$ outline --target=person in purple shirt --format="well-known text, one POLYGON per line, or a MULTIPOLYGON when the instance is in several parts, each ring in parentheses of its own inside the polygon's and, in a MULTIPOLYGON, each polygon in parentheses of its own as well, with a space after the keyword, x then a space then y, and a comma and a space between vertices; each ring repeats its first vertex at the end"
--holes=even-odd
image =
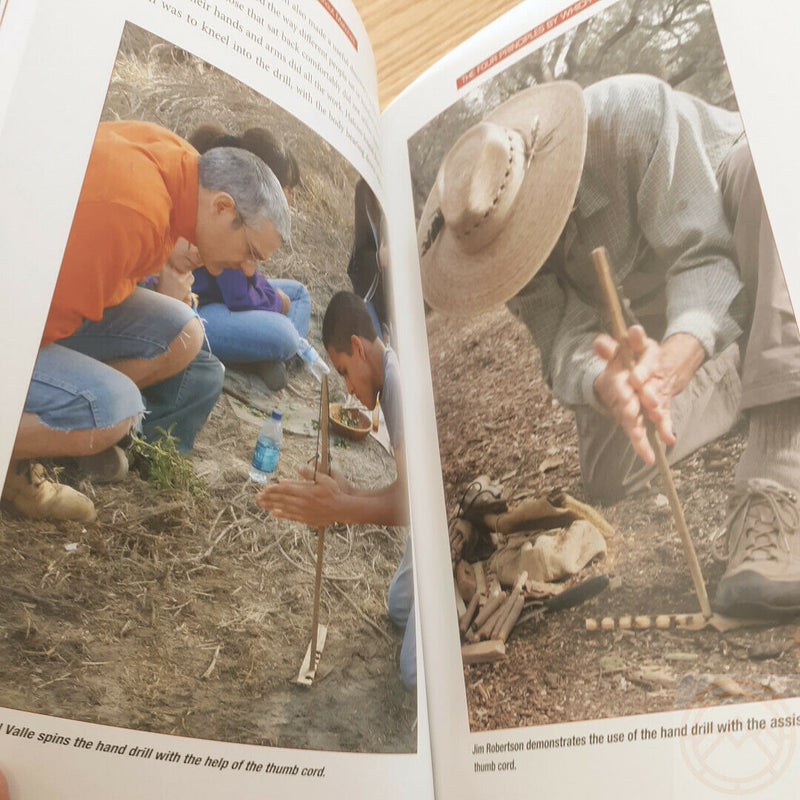
POLYGON ((309 294, 303 284, 293 280, 268 280, 258 272, 249 278, 239 271, 226 269, 217 277, 212 276, 203 266, 193 271, 194 279, 192 289, 197 298, 199 313, 203 321, 211 350, 225 364, 259 364, 258 370, 271 390, 281 388, 286 383, 284 363, 298 352, 299 340, 307 336, 311 309, 309 294))

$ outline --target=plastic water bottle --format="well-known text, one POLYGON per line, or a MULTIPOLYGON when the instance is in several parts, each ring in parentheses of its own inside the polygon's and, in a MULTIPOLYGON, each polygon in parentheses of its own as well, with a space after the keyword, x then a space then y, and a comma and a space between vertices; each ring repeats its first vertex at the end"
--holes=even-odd
POLYGON ((330 368, 322 359, 314 347, 304 338, 300 338, 298 350, 298 353, 316 379, 321 383, 323 374, 330 374, 330 368))
POLYGON ((273 410, 269 419, 265 421, 259 433, 253 454, 249 476, 253 481, 263 484, 268 482, 276 467, 282 440, 281 411, 273 410))

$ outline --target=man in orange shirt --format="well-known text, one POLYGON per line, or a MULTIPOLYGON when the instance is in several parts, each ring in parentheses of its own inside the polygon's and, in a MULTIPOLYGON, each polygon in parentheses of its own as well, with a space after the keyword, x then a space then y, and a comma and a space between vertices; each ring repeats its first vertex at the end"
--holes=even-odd
POLYGON ((240 149, 217 148, 201 156, 187 142, 159 126, 142 122, 100 123, 91 153, 14 446, 2 499, 25 515, 40 518, 91 520, 96 515, 91 500, 73 489, 48 481, 36 458, 74 456, 103 464, 103 472, 124 475, 126 462, 116 443, 139 423, 146 438, 157 436, 157 429, 170 430, 186 453, 220 394, 224 371, 222 365, 204 348, 203 326, 191 308, 177 300, 136 286, 137 282, 161 269, 180 236, 195 245, 212 275, 232 267, 252 276, 258 260, 266 260, 289 236, 289 207, 276 177, 260 159, 240 149))

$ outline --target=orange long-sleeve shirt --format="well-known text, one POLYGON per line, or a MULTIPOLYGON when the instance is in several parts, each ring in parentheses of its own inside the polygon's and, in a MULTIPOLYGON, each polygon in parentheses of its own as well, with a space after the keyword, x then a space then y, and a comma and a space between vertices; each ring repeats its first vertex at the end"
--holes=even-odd
POLYGON ((157 125, 143 122, 112 122, 99 124, 79 198, 42 338, 42 345, 71 335, 85 319, 98 321, 106 308, 116 305, 133 292, 137 281, 160 270, 180 236, 194 243, 198 190, 197 151, 180 137, 157 125))

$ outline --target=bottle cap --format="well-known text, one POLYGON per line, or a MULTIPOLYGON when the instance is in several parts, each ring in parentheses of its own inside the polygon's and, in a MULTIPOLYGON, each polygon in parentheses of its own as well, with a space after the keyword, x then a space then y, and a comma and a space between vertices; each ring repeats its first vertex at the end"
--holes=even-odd
POLYGON ((282 418, 282 412, 276 409, 274 409, 271 413, 271 418, 279 422, 282 418))

